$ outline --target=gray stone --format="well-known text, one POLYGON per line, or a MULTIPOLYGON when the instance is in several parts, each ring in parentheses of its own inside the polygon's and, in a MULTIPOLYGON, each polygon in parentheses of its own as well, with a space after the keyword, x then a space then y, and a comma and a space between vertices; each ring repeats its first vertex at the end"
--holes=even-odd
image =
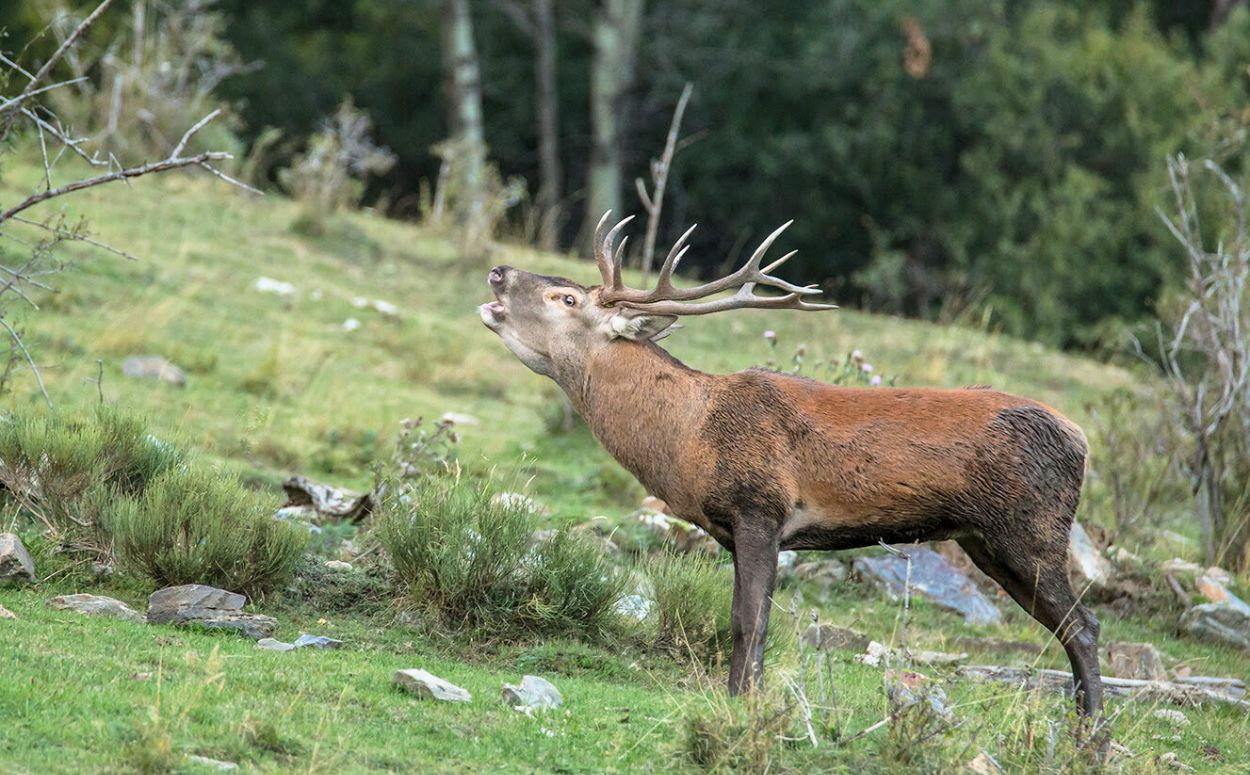
POLYGON ((293 645, 295 648, 340 649, 345 645, 343 641, 324 636, 308 634, 301 634, 301 636, 294 641, 293 645))
POLYGON ((17 619, 16 615, 2 605, 0 605, 0 619, 17 619))
POLYGON ((296 507, 312 508, 321 518, 358 522, 366 517, 372 512, 374 504, 371 495, 312 481, 302 476, 289 477, 282 485, 288 499, 285 508, 296 507))
POLYGON ((1153 644, 1145 643, 1113 642, 1108 647, 1108 660, 1110 664, 1110 673, 1117 677, 1156 681, 1166 681, 1168 677, 1160 652, 1153 644))
POLYGON ((1076 588, 1082 590, 1092 587, 1101 589, 1111 582, 1113 575, 1113 569, 1109 561, 1100 553, 1079 523, 1074 521, 1072 524, 1068 551, 1069 573, 1076 588))
POLYGON ((1166 721, 1176 727, 1181 728, 1188 727, 1190 723, 1188 719, 1183 712, 1172 709, 1157 709, 1150 714, 1157 719, 1166 721))
MULTIPOLYGON (((911 582, 912 594, 926 598, 938 606, 961 614, 969 625, 996 625, 1002 621, 1002 613, 977 588, 970 579, 955 568, 941 555, 926 547, 910 545, 901 548, 912 561, 911 582)), ((893 600, 902 600, 907 578, 907 559, 894 555, 879 557, 861 557, 854 560, 853 569, 861 578, 873 584, 893 600)))
POLYGON ((296 646, 290 643, 283 642, 269 637, 258 639, 256 644, 256 648, 264 650, 268 650, 280 652, 285 652, 294 650, 296 646))
POLYGON ((798 555, 796 551, 786 550, 779 552, 778 557, 777 570, 778 578, 783 578, 792 575, 797 564, 798 555))
POLYGON ((74 611, 84 615, 118 619, 135 623, 142 623, 146 620, 143 615, 131 608, 123 602, 110 597, 93 595, 84 593, 59 596, 48 599, 47 605, 53 608, 74 611))
POLYGON ((226 611, 241 611, 247 599, 242 595, 206 585, 190 584, 164 588, 151 594, 149 598, 147 616, 149 623, 159 624, 171 621, 179 610, 184 608, 215 609, 226 611))
POLYGON ((1196 563, 1180 558, 1173 558, 1160 564, 1160 570, 1164 573, 1176 575, 1195 575, 1202 572, 1201 566, 1196 563))
POLYGON ((12 533, 0 534, 0 584, 13 583, 33 583, 36 579, 34 564, 30 556, 18 536, 12 533))
POLYGON ((91 564, 92 575, 97 579, 103 580, 112 576, 114 572, 112 565, 106 562, 102 562, 96 561, 91 564))
POLYGON ((394 680, 400 688, 413 692, 420 698, 452 702, 470 702, 472 698, 468 691, 429 673, 421 669, 407 669, 395 671, 394 680))
MULTIPOLYGON (((278 626, 276 619, 268 616, 214 608, 187 607, 179 609, 157 623, 166 623, 184 627, 197 627, 212 630, 222 630, 231 631, 256 640, 273 636, 278 626)), ((152 622, 150 614, 147 621, 152 622)))
POLYGON ((232 772, 239 770, 239 765, 234 762, 219 760, 197 755, 189 755, 186 757, 188 762, 202 767, 222 772, 232 772))
POLYGON ((849 578, 850 572, 846 564, 840 560, 832 559, 826 559, 798 564, 794 569, 795 575, 800 579, 821 587, 829 587, 836 583, 842 582, 849 578))
POLYGON ((348 562, 337 560, 329 560, 324 563, 324 566, 327 570, 338 573, 344 573, 351 572, 353 568, 352 564, 348 562))
POLYGON ((562 704, 563 698, 556 687, 541 677, 529 675, 525 675, 519 685, 504 684, 502 690, 502 697, 505 703, 515 708, 526 710, 544 710, 557 708, 562 704))
POLYGON ((1250 651, 1250 615, 1244 608, 1228 602, 1200 604, 1189 609, 1181 616, 1181 625, 1183 629, 1199 639, 1221 642, 1250 651))
POLYGON ((614 610, 620 615, 641 621, 647 619, 654 607, 654 602, 640 594, 631 594, 620 597, 614 605, 614 610))
POLYGON ((173 363, 160 356, 133 356, 124 360, 122 364, 122 373, 128 377, 163 381, 181 387, 185 386, 187 380, 185 372, 173 363))
POLYGON ((817 650, 840 650, 863 651, 871 641, 867 635, 852 629, 830 624, 812 624, 804 632, 801 639, 802 644, 817 650))

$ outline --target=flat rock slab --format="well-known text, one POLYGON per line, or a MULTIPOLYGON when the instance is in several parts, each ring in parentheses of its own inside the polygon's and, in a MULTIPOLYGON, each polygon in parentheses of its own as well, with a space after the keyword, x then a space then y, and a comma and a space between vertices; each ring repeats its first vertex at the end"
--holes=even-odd
POLYGON ((2 533, 0 537, 0 584, 33 583, 36 579, 34 564, 29 554, 18 536, 12 533, 2 533))
POLYGON ((562 695, 555 686, 541 677, 529 675, 525 675, 519 685, 504 684, 502 688, 502 698, 505 703, 515 708, 526 710, 544 710, 558 708, 563 702, 562 695))
MULTIPOLYGON (((913 594, 926 598, 938 606, 961 614, 969 625, 995 625, 1002 622, 1002 613, 977 588, 974 583, 935 551, 921 546, 909 545, 900 549, 911 559, 911 589, 913 594)), ((853 560, 853 569, 858 575, 878 588, 893 600, 903 599, 907 577, 907 559, 895 554, 879 557, 860 557, 853 560)))
POLYGON ((294 648, 337 649, 342 649, 345 645, 343 641, 324 636, 308 634, 303 634, 293 642, 294 648))
POLYGON ((121 601, 110 597, 82 593, 53 597, 47 601, 47 606, 58 609, 74 611, 84 615, 118 619, 135 623, 145 623, 145 617, 121 601))
POLYGON ((122 364, 122 371, 124 375, 133 378, 159 380, 181 387, 185 386, 187 381, 185 372, 175 364, 160 356, 134 356, 125 359, 122 364))
POLYGON ((201 768, 222 772, 233 772, 238 771, 239 765, 235 762, 219 760, 197 755, 187 755, 187 762, 196 765, 201 768))
MULTIPOLYGON (((278 626, 277 620, 268 616, 220 609, 190 607, 179 609, 159 623, 166 623, 184 627, 197 627, 212 630, 222 630, 231 631, 256 640, 272 637, 278 626)), ((147 621, 152 622, 150 614, 147 621)))
POLYGON ((1166 681, 1168 677, 1159 650, 1151 644, 1145 643, 1112 642, 1108 647, 1108 658, 1111 674, 1117 677, 1157 681, 1166 681))
POLYGON ((1230 602, 1218 602, 1197 605, 1186 611, 1181 618, 1181 627, 1195 637, 1205 640, 1226 643, 1250 652, 1250 614, 1242 607, 1230 602))
POLYGON ((802 644, 816 650, 839 650, 862 651, 867 648, 871 639, 863 633, 852 629, 830 624, 812 624, 804 632, 801 639, 802 644))
POLYGON ((290 643, 283 642, 269 637, 258 639, 256 645, 256 649, 284 652, 295 650, 296 646, 290 643))
POLYGON ((9 610, 2 605, 0 605, 0 619, 16 619, 17 617, 14 613, 9 610))
POLYGON ((401 688, 412 692, 421 698, 452 702, 470 702, 472 698, 468 691, 421 669, 406 669, 396 671, 394 675, 394 681, 401 688))
POLYGON ((1068 550, 1069 573, 1076 589, 1080 590, 1089 587, 1103 588, 1111 582, 1114 572, 1110 562, 1101 554, 1081 525, 1074 521, 1072 525, 1068 550))
POLYGON ((149 623, 159 624, 171 622, 178 611, 185 608, 210 609, 225 611, 241 611, 246 601, 246 596, 206 585, 190 584, 164 588, 151 594, 149 598, 147 616, 149 623))

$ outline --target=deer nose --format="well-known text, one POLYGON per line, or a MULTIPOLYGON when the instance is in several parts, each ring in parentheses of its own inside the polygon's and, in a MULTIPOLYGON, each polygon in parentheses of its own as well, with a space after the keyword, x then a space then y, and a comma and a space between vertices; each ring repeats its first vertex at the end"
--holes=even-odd
POLYGON ((489 271, 488 276, 488 283, 494 288, 498 289, 503 287, 505 280, 505 274, 511 267, 503 266, 496 266, 489 271))

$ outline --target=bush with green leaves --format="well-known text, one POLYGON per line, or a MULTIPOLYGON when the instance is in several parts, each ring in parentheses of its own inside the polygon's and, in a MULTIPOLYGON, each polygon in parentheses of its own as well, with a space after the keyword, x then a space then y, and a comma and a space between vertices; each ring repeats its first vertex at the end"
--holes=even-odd
POLYGON ((586 538, 563 530, 534 539, 534 518, 524 503, 496 496, 489 483, 476 482, 460 475, 426 479, 416 485, 391 481, 385 487, 376 531, 382 545, 389 554, 400 579, 408 586, 411 600, 434 625, 450 629, 489 631, 504 638, 520 634, 565 635, 596 641, 612 632, 618 620, 613 608, 624 584, 614 565, 586 538))
POLYGON ((643 571, 651 587, 654 598, 655 645, 677 657, 688 658, 707 664, 723 661, 732 648, 731 610, 733 586, 733 570, 728 566, 701 555, 677 555, 663 553, 648 560, 643 566, 643 571))
POLYGON ((111 510, 115 501, 142 493, 153 480, 183 463, 179 451, 148 434, 142 420, 102 406, 93 413, 82 417, 60 417, 38 412, 19 413, 0 419, 0 484, 4 487, 5 497, 18 507, 19 512, 38 522, 53 540, 67 547, 90 552, 103 559, 108 556, 112 542, 111 510))
POLYGON ((291 576, 307 545, 307 533, 300 527, 273 518, 275 504, 245 488, 237 478, 206 467, 177 466, 158 475, 140 495, 119 501, 113 520, 117 555, 122 567, 161 585, 203 583, 256 596, 284 584, 291 576))

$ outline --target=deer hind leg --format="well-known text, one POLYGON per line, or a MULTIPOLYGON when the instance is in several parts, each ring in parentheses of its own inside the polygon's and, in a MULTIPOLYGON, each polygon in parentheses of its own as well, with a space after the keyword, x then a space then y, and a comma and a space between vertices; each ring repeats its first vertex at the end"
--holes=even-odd
MULTIPOLYGON (((1008 540, 993 541, 979 536, 964 536, 958 541, 978 567, 1002 586, 1021 607, 1052 632, 1063 646, 1072 666, 1078 710, 1096 724, 1102 713, 1102 686, 1098 657, 1099 623, 1090 610, 1080 603, 1068 580, 1066 545, 1050 546, 1043 552, 1021 551, 1021 537, 1017 535, 1008 540)), ((1062 534, 1066 542, 1067 533, 1062 534)))

